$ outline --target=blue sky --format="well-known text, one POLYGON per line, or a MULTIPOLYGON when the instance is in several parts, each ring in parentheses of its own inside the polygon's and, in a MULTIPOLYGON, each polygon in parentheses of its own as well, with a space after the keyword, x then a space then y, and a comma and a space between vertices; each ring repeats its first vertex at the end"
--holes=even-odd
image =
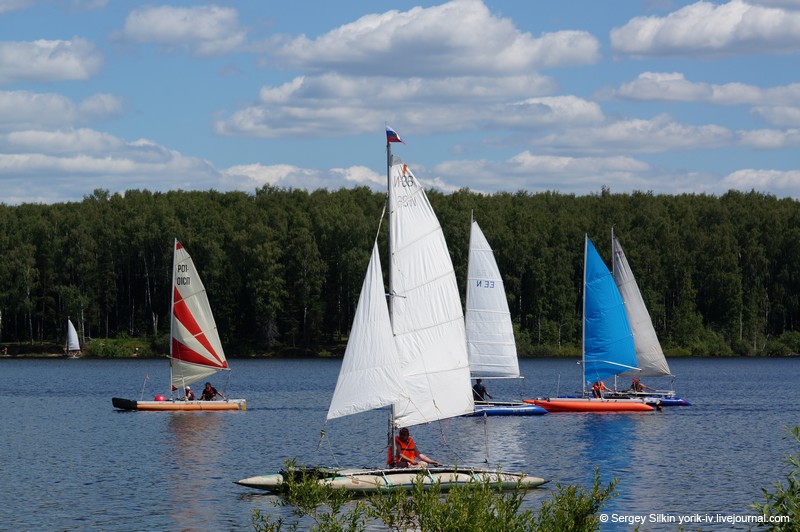
POLYGON ((393 147, 425 185, 447 192, 465 187, 479 192, 554 191, 582 196, 609 187, 612 192, 709 193, 754 189, 781 197, 800 198, 800 0, 685 2, 676 0, 535 2, 511 0, 455 0, 447 3, 414 1, 180 2, 163 3, 97 0, 0 0, 0 203, 78 201, 98 187, 120 193, 130 189, 254 190, 265 184, 306 189, 368 186, 381 191, 385 177, 385 122, 407 141, 393 147))

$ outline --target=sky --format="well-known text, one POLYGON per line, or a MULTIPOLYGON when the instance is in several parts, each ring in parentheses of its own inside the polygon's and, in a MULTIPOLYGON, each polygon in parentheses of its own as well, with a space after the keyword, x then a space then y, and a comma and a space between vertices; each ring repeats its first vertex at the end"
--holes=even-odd
POLYGON ((363 0, 275 2, 142 2, 135 0, 0 0, 0 204, 78 202, 98 188, 119 194, 131 189, 244 191, 250 193, 265 185, 312 190, 362 186, 385 190, 385 125, 392 127, 406 142, 391 146, 424 185, 447 193, 464 188, 480 193, 553 191, 576 195, 631 192, 721 194, 733 189, 800 199, 800 0, 699 1, 659 0, 572 1, 456 0, 448 2, 363 0))

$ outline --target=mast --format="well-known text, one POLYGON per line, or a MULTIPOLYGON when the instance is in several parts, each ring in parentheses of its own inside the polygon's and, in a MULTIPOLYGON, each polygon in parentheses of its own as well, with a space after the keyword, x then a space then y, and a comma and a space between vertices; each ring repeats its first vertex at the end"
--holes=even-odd
MULTIPOLYGON (((391 173, 392 155, 390 139, 388 133, 388 124, 387 127, 386 141, 387 163, 387 199, 388 207, 387 211, 388 247, 388 306, 390 323, 393 319, 393 297, 394 293, 393 284, 392 249, 392 225, 391 220, 393 204, 392 200, 391 173)), ((396 452, 395 439, 395 407, 394 403, 390 408, 389 429, 388 433, 391 450, 390 464, 394 464, 394 460, 396 452)))
POLYGON ((585 350, 586 316, 586 283, 587 265, 588 243, 588 234, 585 234, 584 251, 584 263, 583 286, 583 295, 582 302, 583 308, 582 312, 583 316, 582 331, 582 359, 581 363, 582 371, 582 396, 586 396, 585 361, 585 350))
POLYGON ((170 315, 170 334, 169 349, 170 371, 170 396, 172 399, 173 392, 172 388, 173 376, 173 360, 172 356, 173 344, 173 330, 174 314, 175 292, 176 253, 177 245, 177 238, 174 238, 173 249, 173 262, 171 276, 171 292, 170 315))

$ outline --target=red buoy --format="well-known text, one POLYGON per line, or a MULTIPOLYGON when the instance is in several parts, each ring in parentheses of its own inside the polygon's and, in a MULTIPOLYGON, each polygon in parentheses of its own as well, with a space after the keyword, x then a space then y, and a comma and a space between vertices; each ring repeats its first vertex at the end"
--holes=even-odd
POLYGON ((163 395, 157 395, 154 397, 154 401, 166 401, 166 397, 163 395))

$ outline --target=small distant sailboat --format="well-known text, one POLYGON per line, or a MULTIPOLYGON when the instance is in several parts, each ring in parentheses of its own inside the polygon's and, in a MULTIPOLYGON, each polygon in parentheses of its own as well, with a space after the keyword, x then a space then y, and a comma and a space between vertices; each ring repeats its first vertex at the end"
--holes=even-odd
POLYGON ((652 411, 653 407, 640 398, 621 398, 589 397, 587 391, 592 384, 627 371, 637 369, 636 353, 632 333, 621 296, 610 272, 586 234, 585 241, 584 282, 583 305, 582 396, 527 400, 552 412, 615 412, 652 411))
MULTIPOLYGON (((612 228, 613 277, 624 303, 627 316, 633 334, 638 370, 627 371, 617 376, 638 379, 642 377, 673 377, 637 283, 621 245, 612 228)), ((620 391, 616 393, 622 397, 644 397, 647 402, 659 403, 663 406, 690 406, 689 402, 676 396, 674 390, 641 389, 636 391, 632 386, 631 390, 620 391)))
MULTIPOLYGON (((425 486, 440 482, 442 490, 486 479, 495 486, 505 488, 533 488, 545 483, 543 479, 523 474, 471 468, 466 466, 394 467, 396 429, 471 414, 474 408, 466 347, 464 318, 454 271, 442 230, 423 188, 406 164, 391 153, 390 142, 399 142, 397 134, 387 126, 387 167, 389 242, 389 275, 388 306, 376 238, 361 292, 344 357, 327 416, 328 420, 390 406, 387 468, 315 468, 318 481, 337 489, 365 492, 395 489, 411 489, 420 474, 424 474, 425 486)), ((270 491, 282 491, 287 471, 239 479, 239 485, 270 491)))
POLYGON ((82 354, 76 329, 69 318, 67 320, 67 341, 65 351, 67 357, 73 359, 80 358, 82 354))
POLYGON ((112 397, 113 407, 124 410, 174 411, 217 410, 246 410, 245 399, 201 400, 188 400, 184 392, 189 385, 207 378, 229 368, 205 290, 190 255, 176 239, 174 243, 174 250, 171 316, 170 373, 171 388, 169 400, 163 395, 156 396, 152 401, 139 401, 112 397), (172 398, 175 390, 180 390, 180 397, 172 398))
MULTIPOLYGON (((471 222, 466 297, 465 321, 468 355, 472 379, 517 379, 521 378, 515 339, 503 281, 492 249, 478 223, 474 218, 471 222)), ((547 414, 546 410, 536 405, 518 401, 476 401, 473 416, 530 415, 547 414)))

